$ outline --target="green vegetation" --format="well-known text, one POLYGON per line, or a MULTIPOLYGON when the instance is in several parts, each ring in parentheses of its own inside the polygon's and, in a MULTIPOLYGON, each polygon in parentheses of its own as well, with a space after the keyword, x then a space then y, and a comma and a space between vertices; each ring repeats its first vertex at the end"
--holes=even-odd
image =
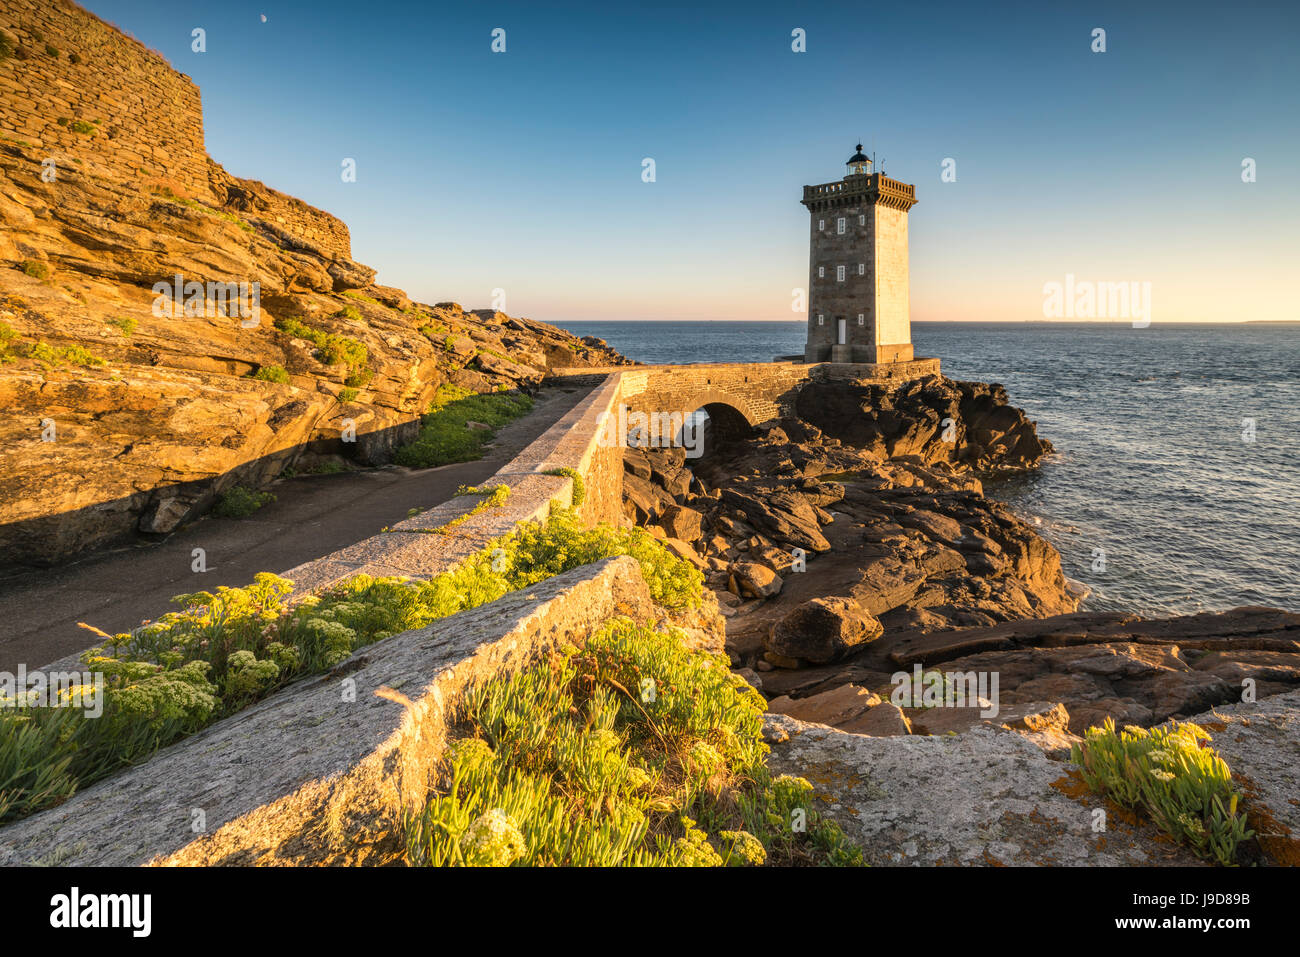
POLYGON ((573 484, 572 497, 572 508, 578 508, 585 499, 585 484, 581 474, 575 469, 568 467, 562 467, 545 472, 544 474, 556 476, 566 476, 572 479, 573 484))
POLYGON ((14 51, 13 43, 7 34, 0 30, 0 62, 2 62, 10 57, 14 51))
POLYGON ((105 360, 94 355, 81 345, 55 347, 41 341, 29 342, 19 341, 18 333, 6 323, 0 322, 0 362, 7 363, 26 358, 39 362, 44 366, 58 366, 69 364, 89 368, 107 365, 105 360))
POLYGON ((359 310, 355 307, 350 305, 346 305, 336 314, 336 318, 340 317, 350 321, 359 322, 363 321, 363 317, 359 310))
POLYGON ((394 460, 397 464, 410 467, 423 468, 479 459, 482 454, 482 447, 494 436, 494 429, 524 415, 532 409, 532 399, 522 394, 479 394, 448 384, 440 387, 422 420, 420 433, 415 440, 397 450, 394 460), (478 421, 494 428, 488 430, 467 428, 468 421, 478 421))
POLYGON ((46 44, 44 48, 47 55, 54 58, 58 58, 60 52, 57 47, 51 44, 46 44))
MULTIPOLYGON (((348 371, 344 386, 351 387, 365 386, 373 374, 366 366, 368 351, 365 345, 356 339, 331 333, 307 325, 299 320, 291 318, 282 318, 275 321, 275 327, 291 336, 309 341, 317 348, 321 361, 328 365, 346 364, 348 371)), ((353 307, 345 307, 345 312, 353 307)))
POLYGON ((357 397, 358 393, 358 389, 353 387, 346 387, 341 389, 337 400, 342 404, 353 402, 357 397))
POLYGON ((40 341, 9 346, 7 338, 2 344, 5 348, 0 351, 10 360, 17 358, 27 358, 38 362, 45 366, 61 366, 65 364, 89 368, 107 365, 105 360, 90 353, 85 347, 78 345, 55 347, 40 341))
POLYGON ((153 190, 156 194, 173 203, 191 208, 206 214, 220 218, 238 227, 243 231, 252 233, 253 229, 252 225, 236 215, 225 210, 215 209, 191 198, 182 198, 176 195, 170 188, 164 187, 153 190))
POLYGON ((281 478, 292 478, 301 475, 339 474, 348 470, 342 462, 332 459, 320 462, 313 466, 301 470, 291 467, 285 467, 277 477, 281 478))
POLYGON ((30 707, 24 702, 0 708, 0 822, 38 810, 180 738, 246 706, 298 677, 325 672, 371 643, 488 602, 562 572, 613 555, 630 554, 639 562, 655 601, 671 609, 699 604, 703 579, 691 565, 673 556, 642 530, 605 527, 585 529, 570 511, 556 511, 545 525, 530 522, 450 570, 425 581, 359 576, 288 606, 292 583, 273 574, 258 574, 253 585, 178 596, 172 600, 182 608, 129 633, 113 636, 81 656, 90 670, 106 676, 102 717, 88 720, 81 709, 30 707))
POLYGON ((446 793, 433 799, 407 827, 408 860, 425 865, 617 866, 626 865, 707 866, 809 863, 856 864, 862 859, 834 824, 824 821, 811 806, 812 785, 800 778, 769 776, 761 730, 765 701, 740 677, 730 673, 726 657, 687 651, 677 630, 662 631, 621 618, 612 621, 578 648, 568 644, 514 675, 497 677, 469 691, 464 706, 466 736, 450 749, 446 793))
POLYGON ((118 317, 113 319, 109 320, 110 324, 118 328, 124 336, 130 337, 138 325, 138 321, 132 317, 118 317))
POLYGON ((382 307, 384 305, 377 300, 354 290, 348 290, 343 293, 344 296, 373 305, 382 307))
POLYGON ((83 135, 92 136, 97 134, 97 128, 91 123, 81 120, 74 120, 69 127, 73 132, 83 135))
POLYGON ((249 377, 263 381, 273 382, 281 384, 290 384, 290 376, 284 368, 278 365, 265 365, 259 367, 255 372, 250 374, 249 377))
POLYGON ((50 274, 48 266, 44 263, 33 260, 25 260, 22 265, 22 270, 27 276, 41 280, 48 279, 50 274))
POLYGON ((70 63, 76 65, 82 62, 80 55, 74 52, 69 54, 68 58, 70 63))
MULTIPOLYGON (((466 521, 472 516, 481 513, 489 508, 502 506, 508 501, 511 490, 507 484, 480 487, 460 485, 456 496, 475 495, 485 496, 482 500, 471 509, 445 524, 436 528, 417 531, 425 531, 436 534, 445 534, 466 521)), ((408 517, 414 513, 418 513, 418 509, 408 513, 408 517)))
POLYGON ((219 517, 238 518, 247 517, 276 499, 275 494, 248 489, 243 486, 235 486, 224 492, 212 510, 213 514, 219 517))
POLYGON ((1117 735, 1113 721, 1108 717, 1103 727, 1087 729, 1083 743, 1073 745, 1071 759, 1078 766, 1087 785, 1125 808, 1143 809, 1160 828, 1191 847, 1198 856, 1225 865, 1236 864, 1238 845, 1254 833, 1247 828, 1245 813, 1237 813, 1241 794, 1232 782, 1230 768, 1207 743, 1211 736, 1194 723, 1179 723, 1148 729, 1130 725, 1117 735))

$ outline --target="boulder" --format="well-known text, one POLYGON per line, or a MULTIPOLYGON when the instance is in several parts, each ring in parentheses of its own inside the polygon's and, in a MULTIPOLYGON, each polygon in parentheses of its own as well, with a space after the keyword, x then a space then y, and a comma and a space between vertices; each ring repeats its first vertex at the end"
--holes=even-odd
POLYGON ((825 663, 837 660, 856 648, 879 637, 884 631, 878 620, 851 598, 814 598, 799 606, 774 625, 765 643, 768 651, 786 658, 799 658, 818 663, 825 663))
POLYGON ((664 537, 661 542, 675 555, 689 562, 698 569, 703 570, 707 567, 704 561, 688 543, 676 537, 664 537))
POLYGON ((700 512, 685 506, 674 505, 666 508, 660 516, 660 524, 670 536, 688 542, 698 541, 702 535, 702 523, 703 517, 700 512))
POLYGON ((739 562, 732 565, 730 570, 743 593, 755 598, 766 598, 779 593, 783 583, 781 578, 771 569, 764 565, 751 562, 739 562))
POLYGON ((364 289, 372 285, 377 271, 372 268, 349 260, 334 260, 326 270, 333 281, 333 292, 341 292, 347 290, 364 289))
POLYGON ((797 493, 781 491, 763 495, 743 491, 733 488, 722 489, 722 502, 743 514, 749 524, 767 534, 770 538, 807 551, 824 552, 831 548, 821 529, 821 525, 813 506, 797 493))
POLYGON ((913 729, 904 711, 890 702, 882 702, 838 726, 843 730, 855 734, 873 737, 889 737, 913 734, 913 729))
POLYGON ((847 684, 832 690, 800 699, 783 696, 772 699, 768 704, 767 712, 787 715, 805 721, 838 727, 881 704, 881 699, 875 694, 864 688, 851 684, 847 684))

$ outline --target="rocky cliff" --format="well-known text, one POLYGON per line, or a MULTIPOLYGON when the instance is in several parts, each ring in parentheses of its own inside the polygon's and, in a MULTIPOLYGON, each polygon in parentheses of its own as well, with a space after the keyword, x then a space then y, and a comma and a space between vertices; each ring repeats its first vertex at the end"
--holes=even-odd
POLYGON ((444 382, 479 392, 531 388, 554 367, 618 364, 626 360, 597 343, 585 343, 549 325, 488 310, 465 312, 457 303, 417 304, 400 290, 374 284, 375 271, 349 259, 347 228, 331 216, 255 182, 237 179, 209 160, 207 189, 187 194, 177 182, 63 160, 43 179, 45 150, 10 139, 0 141, 0 397, 6 413, 0 421, 0 553, 6 563, 53 562, 138 532, 164 533, 203 511, 222 490, 235 484, 256 485, 321 454, 341 454, 367 465, 382 463, 418 430, 418 417, 444 382), (248 283, 249 297, 233 299, 212 283, 248 283), (248 313, 254 282, 260 294, 255 323, 248 313))

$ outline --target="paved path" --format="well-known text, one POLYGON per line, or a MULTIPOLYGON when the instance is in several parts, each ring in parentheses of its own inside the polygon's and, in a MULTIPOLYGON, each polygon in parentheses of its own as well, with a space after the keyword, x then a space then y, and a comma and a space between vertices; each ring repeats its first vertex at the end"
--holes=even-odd
POLYGON ((76 625, 82 620, 110 633, 119 633, 175 608, 169 599, 176 594, 248 584, 259 571, 280 572, 362 540, 403 519, 411 508, 428 508, 452 498, 460 484, 477 484, 488 478, 576 404, 589 390, 582 387, 543 389, 531 414, 502 427, 482 460, 420 471, 394 467, 330 475, 304 476, 278 481, 272 488, 278 499, 246 519, 203 518, 177 531, 161 543, 131 546, 97 554, 69 566, 19 573, 0 582, 0 671, 14 671, 20 662, 33 669, 96 644, 96 636, 76 625), (193 548, 205 549, 207 572, 191 571, 193 548))

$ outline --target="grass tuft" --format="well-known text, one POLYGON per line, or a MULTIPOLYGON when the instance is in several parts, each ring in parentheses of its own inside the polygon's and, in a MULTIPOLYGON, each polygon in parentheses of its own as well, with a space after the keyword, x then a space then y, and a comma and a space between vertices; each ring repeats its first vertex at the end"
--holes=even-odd
POLYGON ((276 499, 274 494, 267 492, 261 492, 237 485, 224 492, 211 512, 218 517, 235 518, 245 518, 276 499))
MULTIPOLYGON (((366 366, 368 355, 367 347, 356 339, 327 332, 292 318, 282 318, 275 321, 275 327, 291 336, 309 341, 317 348, 321 359, 326 365, 345 364, 348 370, 345 385, 349 387, 365 386, 373 374, 366 366)), ((353 307, 345 307, 345 312, 353 307)))
POLYGON ((1200 857, 1225 865, 1237 864, 1237 848, 1254 833, 1247 828, 1246 815, 1238 809, 1242 795, 1233 784, 1229 767, 1208 744, 1211 735, 1193 723, 1175 723, 1150 729, 1130 725, 1117 734, 1113 720, 1108 717, 1102 727, 1088 728, 1083 743, 1073 745, 1071 759, 1078 766, 1087 785, 1125 808, 1143 809, 1160 828, 1187 845, 1200 857))
POLYGON ((533 405, 531 398, 522 394, 478 394, 447 383, 440 387, 422 420, 420 432, 416 439, 396 451, 394 461, 400 465, 417 468, 425 468, 479 459, 484 445, 494 436, 494 429, 530 412, 533 405), (466 425, 470 421, 477 421, 492 426, 492 430, 471 429, 466 425))
POLYGON ((555 469, 549 470, 543 474, 558 476, 566 476, 572 479, 573 484, 572 495, 572 507, 577 509, 585 500, 585 483, 581 474, 577 470, 570 467, 562 467, 555 469))
POLYGON ((276 365, 265 365, 260 367, 254 372, 249 374, 249 377, 254 379, 288 385, 291 381, 288 373, 282 366, 276 365))

